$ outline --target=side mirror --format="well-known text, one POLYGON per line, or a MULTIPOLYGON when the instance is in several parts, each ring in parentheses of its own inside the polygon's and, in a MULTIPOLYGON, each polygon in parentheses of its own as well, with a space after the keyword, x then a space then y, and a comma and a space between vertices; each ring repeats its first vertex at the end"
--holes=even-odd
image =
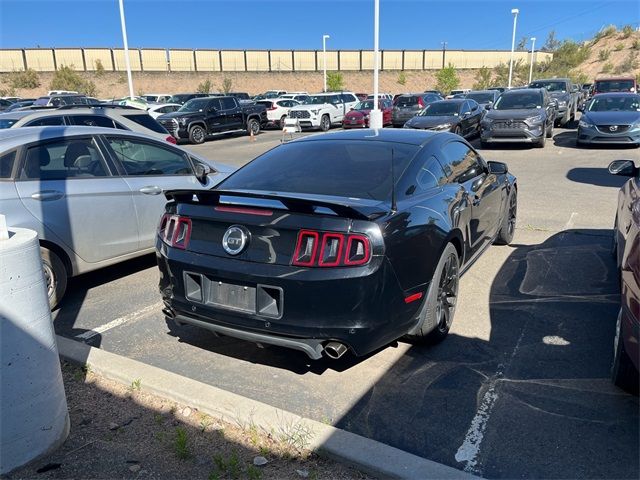
POLYGON ((485 109, 487 110, 490 110, 493 106, 493 102, 489 101, 491 102, 489 102, 485 105, 485 109))
POLYGON ((556 99, 551 99, 550 104, 556 108, 557 110, 558 106, 558 100, 556 99))
POLYGON ((623 176, 637 176, 639 169, 635 167, 634 161, 629 160, 615 160, 608 165, 608 170, 611 174, 623 176))
POLYGON ((473 181, 473 182, 470 187, 472 192, 474 192, 474 193, 478 191, 484 182, 484 178, 482 177, 480 177, 473 181))
POLYGON ((198 162, 195 163, 194 172, 195 176, 201 184, 205 184, 207 180, 207 176, 212 172, 212 169, 208 166, 198 162))
POLYGON ((502 162, 492 161, 488 161, 487 164, 488 165, 489 173, 497 175, 501 175, 509 173, 508 172, 508 165, 502 162))

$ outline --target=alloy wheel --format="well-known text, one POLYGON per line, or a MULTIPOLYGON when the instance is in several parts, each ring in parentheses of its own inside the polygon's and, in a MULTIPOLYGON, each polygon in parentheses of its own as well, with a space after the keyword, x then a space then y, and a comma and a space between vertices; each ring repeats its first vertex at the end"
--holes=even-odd
POLYGON ((509 235, 512 235, 515 229, 517 212, 517 198, 515 194, 513 194, 510 200, 508 216, 508 227, 509 235))
POLYGON ((51 298, 55 290, 55 276, 50 266, 43 262, 43 268, 45 279, 47 290, 48 298, 51 298))
POLYGON ((448 331, 452 321, 457 299, 458 291, 458 261, 453 253, 447 259, 443 268, 438 285, 438 291, 436 303, 436 309, 437 327, 439 331, 444 333, 448 331))

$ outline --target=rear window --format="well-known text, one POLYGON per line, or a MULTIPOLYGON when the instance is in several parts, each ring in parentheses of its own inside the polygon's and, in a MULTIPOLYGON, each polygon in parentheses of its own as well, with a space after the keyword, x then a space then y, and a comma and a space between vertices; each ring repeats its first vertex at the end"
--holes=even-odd
POLYGON ((5 179, 10 178, 13 168, 14 160, 15 162, 16 150, 13 151, 0 156, 0 179, 5 179))
POLYGON ((395 179, 399 178, 409 162, 418 151, 419 146, 396 143, 368 141, 323 140, 319 141, 296 142, 282 145, 258 157, 224 181, 219 188, 226 189, 238 189, 324 195, 378 200, 382 201, 390 199, 391 189, 391 159, 393 158, 395 179))
POLYGON ((122 116, 126 119, 134 122, 139 125, 158 133, 164 133, 168 134, 168 131, 157 122, 157 121, 147 114, 141 114, 131 115, 123 114, 122 116))
POLYGON ((402 107, 413 106, 418 104, 418 97, 416 96, 400 96, 396 104, 398 107, 402 107))
POLYGON ((0 120, 0 129, 5 129, 10 128, 20 119, 12 118, 14 119, 8 118, 3 118, 1 119, 0 120))
POLYGON ((595 85, 595 89, 599 92, 604 92, 631 91, 635 86, 633 80, 607 80, 605 81, 596 81, 595 85))
POLYGON ((50 99, 49 97, 40 97, 35 101, 33 105, 38 106, 47 106, 50 99))

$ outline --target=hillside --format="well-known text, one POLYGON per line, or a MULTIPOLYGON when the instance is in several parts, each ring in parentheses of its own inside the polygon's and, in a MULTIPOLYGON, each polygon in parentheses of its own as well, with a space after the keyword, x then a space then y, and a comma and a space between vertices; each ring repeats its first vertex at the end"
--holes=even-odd
POLYGON ((625 39, 625 33, 618 31, 613 31, 605 29, 601 34, 601 38, 597 37, 588 43, 589 57, 575 69, 582 72, 591 80, 600 76, 629 74, 637 77, 640 73, 640 32, 636 31, 632 33, 625 39))

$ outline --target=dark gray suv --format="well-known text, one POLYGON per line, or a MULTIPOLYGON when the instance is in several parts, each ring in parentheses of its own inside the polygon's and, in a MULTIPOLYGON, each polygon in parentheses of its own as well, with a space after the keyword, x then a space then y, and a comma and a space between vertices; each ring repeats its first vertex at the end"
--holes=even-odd
POLYGON ((551 99, 546 89, 536 88, 527 88, 507 91, 500 96, 493 107, 486 114, 481 123, 481 141, 483 148, 492 142, 529 143, 539 147, 544 147, 547 138, 552 138, 556 109, 556 100, 551 99))

